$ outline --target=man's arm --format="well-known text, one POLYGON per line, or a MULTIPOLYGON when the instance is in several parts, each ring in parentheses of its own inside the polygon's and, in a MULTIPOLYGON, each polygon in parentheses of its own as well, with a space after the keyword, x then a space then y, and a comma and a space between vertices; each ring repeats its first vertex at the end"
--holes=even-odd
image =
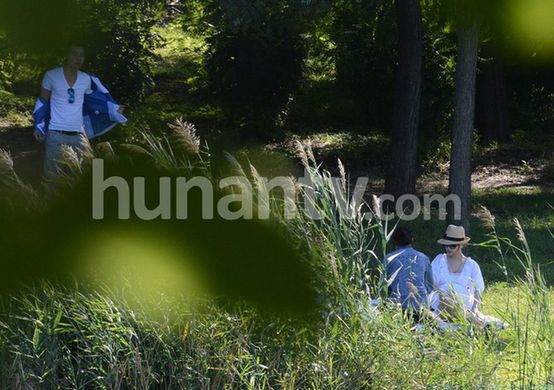
POLYGON ((48 102, 50 101, 51 91, 48 90, 42 87, 41 90, 40 96, 48 102))

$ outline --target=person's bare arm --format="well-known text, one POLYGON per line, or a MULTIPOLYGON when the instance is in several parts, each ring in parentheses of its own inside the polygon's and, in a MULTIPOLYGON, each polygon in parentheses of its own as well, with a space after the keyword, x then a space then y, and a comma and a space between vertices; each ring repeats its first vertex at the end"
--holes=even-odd
POLYGON ((41 91, 40 96, 47 101, 50 101, 51 91, 48 90, 44 88, 41 88, 41 91))
POLYGON ((481 302, 482 296, 481 292, 478 290, 476 290, 475 293, 475 298, 471 311, 475 313, 476 312, 479 310, 479 306, 481 302))

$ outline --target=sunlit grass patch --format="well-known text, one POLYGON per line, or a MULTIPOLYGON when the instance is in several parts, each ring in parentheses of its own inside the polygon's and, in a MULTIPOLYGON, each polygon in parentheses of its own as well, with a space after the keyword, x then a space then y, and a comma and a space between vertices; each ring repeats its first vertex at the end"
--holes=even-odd
POLYGON ((173 72, 182 72, 186 66, 198 67, 202 64, 204 52, 206 49, 206 44, 203 38, 185 31, 182 25, 177 21, 170 24, 164 27, 158 26, 153 29, 162 38, 162 43, 160 47, 156 48, 155 54, 159 56, 160 61, 156 62, 155 75, 167 74, 173 72))
POLYGON ((325 160, 332 159, 332 164, 336 164, 336 158, 340 157, 345 162, 360 162, 361 159, 365 159, 362 165, 367 164, 376 167, 382 166, 387 151, 389 140, 379 131, 370 131, 366 133, 362 133, 353 131, 340 131, 334 132, 323 131, 319 132, 314 132, 304 135, 292 135, 285 143, 286 149, 291 154, 294 149, 294 145, 297 141, 304 145, 310 145, 318 159, 325 160))

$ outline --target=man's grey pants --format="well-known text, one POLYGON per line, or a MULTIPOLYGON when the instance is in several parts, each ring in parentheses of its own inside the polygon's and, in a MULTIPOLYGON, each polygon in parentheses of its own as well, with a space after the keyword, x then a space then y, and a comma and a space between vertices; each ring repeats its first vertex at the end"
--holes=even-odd
POLYGON ((54 180, 59 176, 61 167, 60 162, 63 160, 62 145, 66 145, 72 147, 79 156, 83 153, 88 142, 85 135, 82 133, 74 135, 67 135, 55 130, 50 130, 47 134, 45 142, 44 176, 46 181, 50 182, 54 180))

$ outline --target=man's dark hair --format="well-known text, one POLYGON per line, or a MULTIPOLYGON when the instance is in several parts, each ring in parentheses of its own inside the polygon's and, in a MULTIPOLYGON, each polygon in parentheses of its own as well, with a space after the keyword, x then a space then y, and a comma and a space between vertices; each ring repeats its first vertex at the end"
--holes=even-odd
POLYGON ((392 240, 395 245, 398 246, 402 246, 411 245, 413 242, 413 235, 411 231, 407 228, 401 226, 397 226, 394 231, 392 236, 392 240))
POLYGON ((66 47, 66 53, 68 53, 74 48, 80 48, 84 50, 86 53, 86 49, 85 46, 82 42, 76 41, 74 42, 70 42, 66 47))

